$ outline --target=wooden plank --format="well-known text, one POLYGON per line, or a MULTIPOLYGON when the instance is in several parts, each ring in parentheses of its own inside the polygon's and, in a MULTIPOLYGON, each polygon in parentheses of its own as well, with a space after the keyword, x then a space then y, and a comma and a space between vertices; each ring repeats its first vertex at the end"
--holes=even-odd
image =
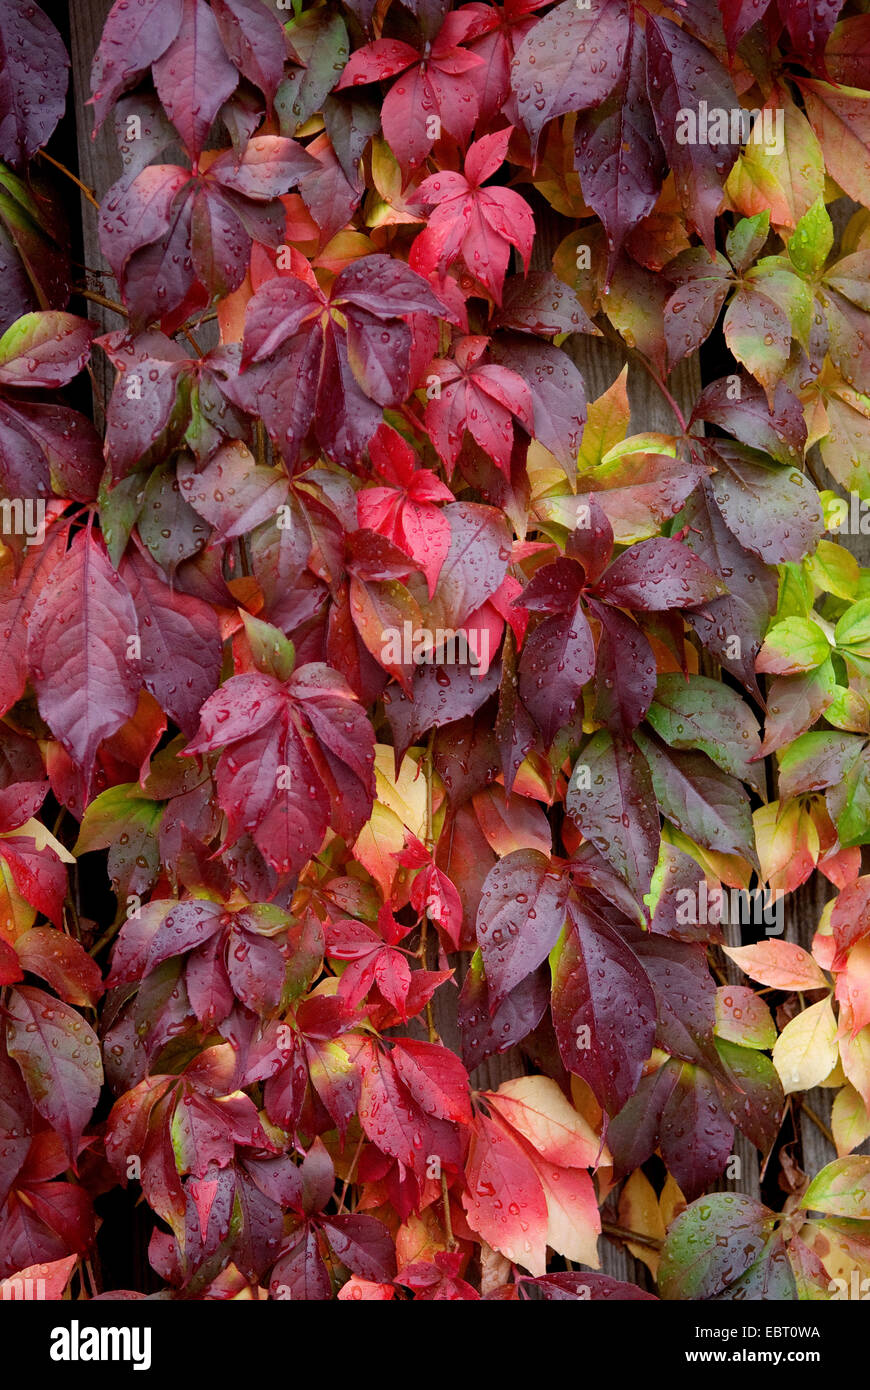
MULTIPOLYGON (((84 104, 90 99, 90 68, 112 0, 76 0, 69 5, 70 21, 72 73, 72 96, 76 118, 79 176, 101 198, 106 191, 122 174, 123 168, 110 116, 97 135, 93 138, 93 108, 84 104)), ((80 212, 88 289, 116 299, 117 289, 99 245, 97 211, 82 194, 80 212)), ((96 427, 101 430, 103 423, 103 407, 111 392, 115 373, 104 353, 94 353, 93 365, 100 397, 94 401, 96 427)), ((88 306, 89 317, 100 325, 104 333, 124 326, 124 319, 100 305, 91 302, 88 306)))

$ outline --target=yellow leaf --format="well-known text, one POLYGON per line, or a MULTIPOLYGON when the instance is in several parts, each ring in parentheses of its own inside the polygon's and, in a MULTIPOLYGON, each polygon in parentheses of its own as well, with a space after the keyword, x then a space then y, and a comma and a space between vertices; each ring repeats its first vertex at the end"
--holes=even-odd
MULTIPOLYGON (((25 836, 33 838, 37 850, 42 850, 47 847, 51 848, 64 863, 75 864, 76 860, 74 855, 37 819, 32 818, 10 833, 16 837, 25 836)), ((0 835, 0 839, 6 837, 0 835)))
POLYGON ((561 1167, 594 1167, 603 1151, 599 1138, 583 1117, 574 1109, 556 1082, 546 1076, 525 1076, 505 1081, 495 1093, 487 1093, 488 1100, 493 1109, 547 1161, 561 1167))
POLYGON ((376 800, 391 810, 418 839, 424 839, 426 831, 426 779, 416 761, 407 753, 403 758, 398 777, 394 774, 394 750, 386 745, 376 744, 375 752, 376 800))
MULTIPOLYGON (((638 1233, 661 1242, 665 1238, 666 1224, 654 1188, 642 1171, 638 1169, 628 1178, 621 1192, 618 1207, 619 1224, 638 1233)), ((635 1257, 646 1265, 652 1275, 656 1277, 660 1254, 656 1248, 636 1242, 627 1242, 628 1248, 635 1257)))
POLYGON ((396 813, 387 806, 376 802, 369 820, 363 828, 354 846, 354 855, 376 882, 385 900, 390 897, 394 878, 398 868, 398 857, 405 846, 405 832, 402 822, 396 813))
POLYGON ((534 1167, 543 1187, 548 1211, 547 1245, 567 1259, 598 1269, 600 1264, 597 1248, 597 1240, 601 1227, 600 1217, 593 1184, 585 1169, 558 1167, 536 1157, 534 1167))
POLYGON ((835 1140, 838 1157, 843 1157, 853 1152, 870 1134, 870 1116, 861 1096, 851 1084, 847 1083, 838 1093, 833 1102, 831 1121, 831 1129, 835 1140))
POLYGON ((808 1008, 788 1023, 774 1046, 772 1059, 786 1093, 808 1090, 824 1081, 836 1064, 838 1058, 836 1038, 837 1026, 830 1000, 826 998, 808 1008))
POLYGON ((628 366, 625 366, 608 390, 589 405, 578 458, 578 472, 582 474, 592 471, 612 448, 625 438, 629 426, 630 412, 627 389, 628 366))
POLYGON ((840 1037, 839 1044, 840 1055, 845 1076, 863 1099, 865 1105, 870 1110, 870 1025, 859 1031, 853 1038, 847 1034, 840 1037))

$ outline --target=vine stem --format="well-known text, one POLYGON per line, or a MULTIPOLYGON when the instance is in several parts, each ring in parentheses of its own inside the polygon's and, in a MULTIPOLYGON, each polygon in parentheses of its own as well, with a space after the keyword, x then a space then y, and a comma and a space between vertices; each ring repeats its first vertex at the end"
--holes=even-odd
MULTIPOLYGON (((434 846, 433 828, 432 785, 434 753, 434 741, 435 729, 431 728, 423 761, 426 788, 425 839, 426 848, 431 854, 434 846)), ((439 1043, 440 1039, 435 1023, 431 999, 426 1003, 425 1014, 430 1043, 439 1043)), ((427 968, 427 949, 428 911, 424 909, 421 927, 420 954, 423 969, 427 968)))
POLYGON ((807 1115, 834 1148, 837 1147, 834 1137, 831 1131, 821 1118, 815 1112, 806 1101, 802 1101, 799 1106, 807 1115))
POLYGON ((361 1134, 351 1161, 347 1176, 344 1182, 338 1206, 338 1215, 343 1212, 347 1194, 359 1157, 365 1138, 364 1132, 361 1134))
POLYGON ((77 186, 89 202, 99 211, 100 204, 94 191, 82 182, 70 169, 43 150, 38 150, 39 156, 61 172, 77 186))
POLYGON ((663 1242, 656 1238, 645 1235, 620 1225, 608 1222, 602 1222, 602 1233, 607 1234, 624 1241, 640 1244, 659 1251, 663 1248, 663 1242))
POLYGON ((120 316, 125 318, 129 317, 128 312, 124 306, 117 302, 97 292, 85 288, 75 289, 74 293, 79 295, 84 298, 111 310, 120 316))
POLYGON ((630 360, 637 362, 641 365, 671 408, 678 423, 682 434, 688 437, 688 425, 681 408, 671 392, 642 353, 635 349, 629 347, 618 333, 611 329, 609 325, 604 325, 604 336, 626 353, 630 360))
POLYGON ((453 1232, 449 1201, 449 1191, 446 1173, 441 1169, 441 1185, 445 1227, 448 1251, 453 1252, 459 1247, 453 1232))

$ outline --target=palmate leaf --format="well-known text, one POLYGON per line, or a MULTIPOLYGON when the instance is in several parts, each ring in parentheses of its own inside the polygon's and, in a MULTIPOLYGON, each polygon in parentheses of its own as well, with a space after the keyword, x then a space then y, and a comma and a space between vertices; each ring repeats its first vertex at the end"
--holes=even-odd
POLYGON ((268 861, 282 871, 297 872, 320 845, 331 817, 353 839, 369 815, 373 793, 374 736, 367 718, 341 676, 321 663, 299 667, 286 685, 272 677, 255 674, 234 676, 201 707, 199 732, 185 750, 188 755, 224 748, 217 770, 218 799, 228 818, 227 843, 234 843, 244 831, 250 831, 268 861))
POLYGON ((90 1197, 132 1177, 156 1219, 148 1256, 163 1299, 607 1300, 645 1296, 595 1271, 607 1186, 628 1179, 617 1218, 643 1248, 665 1299, 825 1298, 845 1265, 866 1268, 866 1160, 808 1175, 807 1222, 715 1198, 738 1130, 761 1152, 774 1190, 786 1095, 831 1080, 840 1088, 831 1123, 841 1160, 864 1140, 870 1091, 870 917, 859 855, 870 821, 870 600, 849 533, 863 531, 870 380, 867 214, 833 216, 838 191, 870 205, 868 17, 838 18, 837 0, 721 0, 642 15, 624 0, 280 6, 271 0, 121 0, 110 4, 93 67, 94 121, 114 128, 124 174, 102 199, 99 228, 124 326, 98 340, 115 374, 102 437, 74 408, 86 392, 93 327, 69 312, 68 230, 33 160, 60 117, 67 62, 37 6, 6 0, 0 27, 0 824, 0 1281, 46 1263, 52 1291, 81 1298, 95 1223, 90 1197), (716 886, 791 890, 818 867, 836 889, 810 951, 775 938, 728 950, 746 982, 719 986, 708 948, 736 938, 716 886), (733 357, 687 408, 668 371, 719 346, 733 357), (632 363, 589 407, 607 363, 576 334, 620 336, 632 363), (848 503, 812 487, 815 443, 848 503), (494 1056, 518 1076, 496 1087, 469 1072, 494 1056), (576 226, 554 249, 541 197, 576 226), (104 1125, 96 1034, 115 1104, 104 1125), (650 416, 638 367, 665 389, 650 416), (86 886, 104 865, 116 908, 86 886))
POLYGON ((439 317, 447 312, 426 281, 408 267, 385 256, 371 255, 349 265, 338 277, 327 300, 314 283, 283 276, 267 282, 251 300, 246 315, 241 374, 226 384, 227 393, 240 407, 261 416, 288 463, 293 464, 312 423, 321 446, 338 462, 355 462, 382 422, 382 406, 399 403, 409 388, 411 332, 404 318, 415 313, 439 317), (323 310, 331 305, 346 320, 346 329, 323 310))

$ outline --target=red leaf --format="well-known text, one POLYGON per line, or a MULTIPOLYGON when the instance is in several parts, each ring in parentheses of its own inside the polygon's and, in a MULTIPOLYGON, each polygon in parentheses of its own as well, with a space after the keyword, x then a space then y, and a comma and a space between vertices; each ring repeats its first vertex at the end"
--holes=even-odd
POLYGON ((100 741, 112 734, 135 713, 141 680, 136 659, 128 655, 130 639, 137 634, 136 613, 128 592, 111 567, 103 545, 90 530, 80 532, 51 575, 51 584, 41 592, 34 608, 28 633, 28 658, 41 713, 72 758, 79 764, 84 781, 89 781, 100 741))
POLYGON ((98 965, 87 953, 78 941, 60 931, 46 927, 35 927, 22 935, 16 943, 19 957, 24 969, 43 978, 66 1003, 93 1009, 103 991, 101 972, 98 965))
POLYGON ((12 991, 7 1010, 6 1033, 9 1054, 18 1062, 34 1106, 63 1139, 71 1164, 75 1165, 79 1140, 98 1100, 103 1078, 99 1041, 90 1027, 76 1010, 32 986, 19 986, 12 991))
POLYGON ((462 1198, 470 1227, 514 1263, 536 1275, 542 1275, 546 1268, 546 1241, 548 1222, 548 1209, 543 1187, 530 1161, 518 1143, 511 1139, 505 1130, 479 1113, 475 1118, 466 1170, 467 1188, 462 1198))
POLYGON ((204 0, 182 0, 182 13, 180 27, 170 46, 153 64, 154 82, 164 108, 181 136, 192 158, 198 157, 204 147, 211 126, 221 106, 234 91, 238 83, 238 73, 228 57, 221 39, 216 17, 204 0))
POLYGON ((391 1055, 398 1075, 414 1098, 427 1114, 462 1124, 471 1123, 468 1077, 459 1059, 445 1047, 406 1038, 399 1038, 391 1055))

